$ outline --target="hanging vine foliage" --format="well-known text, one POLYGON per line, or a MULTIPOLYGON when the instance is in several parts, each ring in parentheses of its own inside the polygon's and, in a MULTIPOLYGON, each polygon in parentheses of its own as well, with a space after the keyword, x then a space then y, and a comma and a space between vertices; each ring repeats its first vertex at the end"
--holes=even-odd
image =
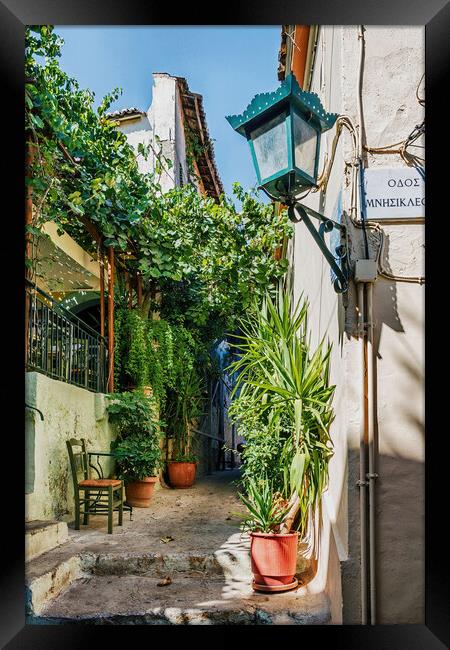
POLYGON ((160 311, 163 318, 196 329, 195 337, 212 340, 234 326, 237 317, 245 311, 254 297, 262 296, 272 283, 286 272, 287 261, 275 259, 274 253, 284 238, 293 232, 285 214, 275 215, 272 205, 265 205, 236 185, 233 191, 243 205, 239 212, 231 199, 222 196, 219 203, 200 195, 190 184, 162 194, 156 173, 141 174, 137 165, 135 152, 107 115, 107 111, 120 94, 118 88, 108 95, 94 108, 94 93, 82 88, 59 67, 59 59, 63 42, 51 26, 42 25, 26 28, 26 132, 35 156, 27 182, 32 186, 34 210, 33 233, 35 237, 44 221, 53 221, 95 256, 97 246, 87 225, 94 225, 103 245, 115 248, 120 258, 119 272, 141 273, 143 296, 140 312, 146 317, 153 310, 160 311))

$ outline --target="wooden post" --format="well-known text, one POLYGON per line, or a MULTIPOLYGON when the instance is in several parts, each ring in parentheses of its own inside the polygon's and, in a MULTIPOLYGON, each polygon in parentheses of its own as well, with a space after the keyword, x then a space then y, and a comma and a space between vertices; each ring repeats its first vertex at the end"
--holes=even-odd
POLYGON ((108 351, 109 355, 108 362, 108 392, 113 393, 114 391, 114 286, 115 264, 114 249, 111 247, 108 248, 108 351))
MULTIPOLYGON (((25 363, 27 363, 28 355, 29 334, 30 298, 29 289, 26 285, 25 296, 25 363)), ((25 226, 28 226, 32 224, 32 186, 28 184, 26 186, 25 213, 25 226)), ((30 168, 32 164, 34 151, 31 143, 27 140, 26 147, 26 179, 31 181, 31 173, 30 168)), ((32 234, 26 231, 25 234, 25 260, 30 260, 32 257, 32 234)), ((26 265, 25 267, 25 278, 29 279, 31 275, 30 270, 26 265)))
POLYGON ((126 272, 126 276, 128 281, 128 305, 129 309, 132 309, 133 305, 133 293, 132 278, 131 274, 127 273, 126 272))
MULTIPOLYGON (((105 289, 104 266, 105 268, 103 249, 99 244, 98 250, 100 277, 100 333, 101 337, 100 342, 100 377, 104 380, 105 364, 105 352, 106 352, 104 344, 105 328, 105 289)), ((101 390, 105 390, 103 381, 102 383, 101 390)))
POLYGON ((142 305, 142 276, 138 273, 136 277, 137 300, 138 307, 142 305))
POLYGON ((100 333, 103 338, 105 335, 105 293, 104 270, 104 261, 103 252, 101 248, 99 248, 99 257, 100 279, 100 333))

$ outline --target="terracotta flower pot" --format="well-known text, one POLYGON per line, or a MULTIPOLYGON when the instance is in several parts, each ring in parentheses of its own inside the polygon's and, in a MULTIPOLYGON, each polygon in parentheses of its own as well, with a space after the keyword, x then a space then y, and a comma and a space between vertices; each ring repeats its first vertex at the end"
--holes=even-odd
POLYGON ((282 591, 298 586, 295 577, 297 560, 298 538, 298 532, 282 534, 259 533, 251 532, 251 565, 254 578, 253 588, 257 591, 260 586, 262 591, 282 591))
POLYGON ((133 507, 138 507, 147 508, 150 506, 155 484, 159 479, 155 476, 147 477, 141 480, 125 484, 126 498, 126 503, 133 507))
POLYGON ((195 480, 197 463, 191 462, 186 462, 168 461, 168 471, 169 481, 173 488, 188 488, 192 486, 195 480))

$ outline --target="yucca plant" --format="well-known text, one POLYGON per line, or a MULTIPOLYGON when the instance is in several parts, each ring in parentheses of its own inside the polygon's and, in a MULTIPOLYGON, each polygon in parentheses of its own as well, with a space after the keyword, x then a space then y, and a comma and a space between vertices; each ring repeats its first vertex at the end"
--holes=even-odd
POLYGON ((247 495, 240 493, 239 496, 246 507, 248 511, 248 515, 243 516, 243 529, 263 533, 278 533, 289 508, 288 502, 283 498, 281 494, 274 491, 273 486, 267 478, 260 480, 250 479, 247 484, 247 495))
POLYGON ((279 435, 281 429, 286 439, 283 455, 284 489, 290 505, 279 532, 290 532, 295 522, 301 535, 306 531, 308 512, 317 505, 328 481, 328 462, 333 453, 329 430, 334 414, 331 404, 335 386, 329 386, 329 368, 331 345, 325 345, 324 338, 312 353, 307 326, 308 302, 301 297, 293 309, 289 295, 280 291, 275 301, 267 296, 261 310, 255 310, 252 317, 241 323, 239 350, 241 355, 229 368, 238 374, 233 396, 240 389, 238 400, 245 399, 252 404, 253 413, 279 435))
POLYGON ((168 395, 165 412, 168 434, 174 438, 173 460, 192 462, 196 459, 192 449, 193 440, 192 429, 192 420, 203 415, 205 399, 204 394, 204 382, 194 367, 187 369, 184 375, 180 377, 178 385, 168 391, 168 395))

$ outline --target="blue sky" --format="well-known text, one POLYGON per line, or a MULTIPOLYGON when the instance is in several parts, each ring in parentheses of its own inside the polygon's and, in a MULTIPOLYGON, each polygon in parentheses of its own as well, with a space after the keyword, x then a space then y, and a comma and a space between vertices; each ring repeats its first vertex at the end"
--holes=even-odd
MULTIPOLYGON (((237 180, 246 188, 255 187, 256 179, 247 142, 233 130, 224 116, 242 112, 255 94, 272 90, 278 86, 277 73, 281 25, 258 27, 249 26, 235 27, 158 27, 58 26, 54 29, 65 41, 62 51, 61 66, 68 74, 76 78, 82 86, 95 91, 97 104, 107 92, 118 86, 123 89, 123 94, 111 109, 135 106, 146 111, 151 102, 152 90, 152 72, 164 72, 186 78, 192 91, 202 94, 210 136, 214 139, 216 162, 226 193, 231 194, 232 183, 237 180)), ((264 193, 259 191, 260 200, 266 200, 264 193)))

